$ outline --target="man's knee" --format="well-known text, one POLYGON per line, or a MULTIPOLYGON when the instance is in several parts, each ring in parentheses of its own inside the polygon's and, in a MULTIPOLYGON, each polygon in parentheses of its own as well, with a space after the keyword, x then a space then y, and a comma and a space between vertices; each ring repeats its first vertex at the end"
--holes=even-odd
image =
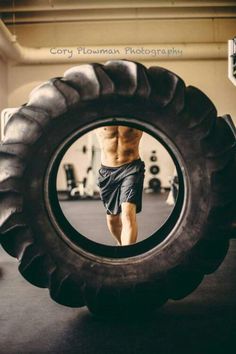
POLYGON ((111 227, 115 227, 120 225, 120 215, 107 215, 107 221, 111 227))
POLYGON ((124 202, 126 203, 122 203, 122 220, 127 222, 131 222, 135 220, 136 216, 136 205, 134 203, 124 202))

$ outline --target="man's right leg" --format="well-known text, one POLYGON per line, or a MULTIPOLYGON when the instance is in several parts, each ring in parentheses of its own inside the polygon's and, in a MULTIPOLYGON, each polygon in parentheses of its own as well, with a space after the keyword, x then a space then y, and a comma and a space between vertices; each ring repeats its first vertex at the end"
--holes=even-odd
POLYGON ((114 215, 108 215, 108 214, 106 215, 107 225, 109 230, 111 234, 116 240, 119 246, 120 244, 121 246, 121 238, 122 224, 120 216, 120 214, 114 215))

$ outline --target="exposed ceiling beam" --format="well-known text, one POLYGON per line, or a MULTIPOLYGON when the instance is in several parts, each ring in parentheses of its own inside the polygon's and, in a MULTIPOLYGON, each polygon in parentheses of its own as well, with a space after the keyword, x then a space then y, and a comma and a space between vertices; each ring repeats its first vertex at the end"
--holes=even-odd
POLYGON ((47 47, 39 48, 26 47, 22 46, 10 32, 0 19, 0 52, 7 61, 23 64, 47 64, 92 62, 96 61, 101 62, 113 59, 121 59, 145 61, 160 60, 198 60, 227 59, 227 47, 226 43, 199 43, 173 44, 169 43, 164 45, 162 44, 143 44, 128 46, 114 45, 105 47, 97 46, 91 46, 87 49, 82 47, 67 47, 65 52, 60 48, 51 48, 47 47))
POLYGON ((15 24, 28 23, 37 23, 60 22, 90 21, 113 20, 133 20, 140 19, 138 20, 147 19, 181 19, 190 18, 194 19, 203 18, 236 18, 236 2, 234 7, 220 8, 222 7, 214 8, 205 7, 195 10, 191 8, 174 8, 170 10, 164 8, 156 9, 151 8, 139 9, 118 9, 114 10, 110 9, 102 10, 75 10, 71 11, 67 10, 62 12, 44 12, 40 11, 36 12, 20 12, 16 14, 13 20, 13 13, 6 13, 2 15, 3 21, 7 24, 11 24, 14 22, 15 24))
POLYGON ((0 11, 3 13, 10 12, 24 12, 53 11, 78 10, 107 9, 148 8, 158 8, 156 9, 165 8, 201 8, 208 7, 210 8, 225 7, 223 8, 235 6, 235 0, 227 1, 207 1, 195 0, 189 1, 177 0, 173 1, 157 0, 130 0, 129 2, 126 0, 113 1, 105 0, 92 0, 94 1, 81 0, 76 2, 71 0, 53 0, 49 1, 43 0, 24 0, 19 2, 15 2, 14 7, 12 0, 6 0, 0 4, 0 11))

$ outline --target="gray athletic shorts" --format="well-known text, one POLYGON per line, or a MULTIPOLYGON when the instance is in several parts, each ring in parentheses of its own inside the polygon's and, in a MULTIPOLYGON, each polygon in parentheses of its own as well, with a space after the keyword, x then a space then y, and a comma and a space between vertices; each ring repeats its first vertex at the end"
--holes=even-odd
POLYGON ((142 197, 143 185, 145 169, 145 164, 140 158, 129 163, 122 165, 118 167, 110 167, 102 165, 99 170, 99 174, 97 184, 100 189, 100 193, 101 199, 106 209, 108 215, 116 215, 121 213, 121 204, 124 202, 128 202, 136 204, 136 212, 139 213, 142 208, 142 197))

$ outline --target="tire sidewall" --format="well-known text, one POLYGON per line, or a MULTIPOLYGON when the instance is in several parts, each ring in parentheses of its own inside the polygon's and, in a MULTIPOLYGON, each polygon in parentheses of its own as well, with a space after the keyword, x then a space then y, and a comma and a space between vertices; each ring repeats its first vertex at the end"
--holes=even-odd
POLYGON ((183 122, 186 118, 186 109, 177 116, 167 109, 157 111, 156 107, 147 101, 134 98, 126 98, 119 96, 111 96, 80 103, 63 115, 52 120, 42 136, 35 145, 34 154, 27 165, 24 178, 24 211, 37 243, 46 251, 58 266, 71 273, 79 283, 82 279, 95 288, 101 284, 105 286, 116 286, 124 287, 128 284, 144 282, 164 277, 167 271, 184 261, 193 247, 204 234, 206 226, 206 218, 209 208, 210 175, 207 164, 202 152, 200 142, 196 141, 194 145, 189 137, 189 130, 183 128, 183 122), (184 170, 187 186, 184 209, 181 214, 177 223, 167 238, 159 245, 149 251, 134 257, 127 258, 120 260, 105 259, 101 257, 95 257, 81 249, 72 247, 64 240, 56 229, 50 217, 50 213, 45 205, 45 195, 46 189, 45 180, 51 160, 60 145, 70 136, 76 132, 87 132, 91 126, 101 124, 102 120, 111 117, 129 117, 138 119, 141 125, 146 124, 159 130, 170 139, 184 162, 184 170))

